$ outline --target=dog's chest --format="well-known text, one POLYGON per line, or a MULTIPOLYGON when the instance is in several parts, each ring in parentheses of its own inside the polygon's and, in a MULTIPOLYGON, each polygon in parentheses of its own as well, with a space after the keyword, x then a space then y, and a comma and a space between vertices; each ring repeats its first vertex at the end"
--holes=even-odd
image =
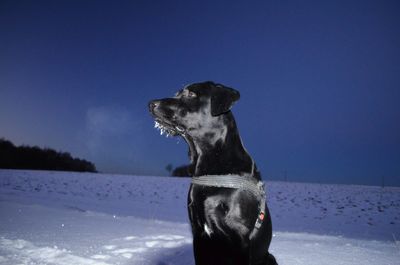
POLYGON ((190 190, 189 199, 189 212, 192 228, 195 233, 201 234, 210 237, 214 235, 225 235, 231 233, 228 231, 237 231, 235 232, 242 235, 249 234, 255 220, 252 216, 257 214, 257 202, 245 192, 236 189, 203 187, 199 186, 195 186, 190 190))
POLYGON ((212 227, 212 222, 217 218, 222 218, 226 215, 229 210, 229 204, 231 204, 231 197, 234 190, 228 189, 214 188, 198 186, 192 186, 189 192, 189 202, 188 200, 189 211, 191 215, 195 225, 200 229, 205 230, 207 233, 211 231, 212 227))

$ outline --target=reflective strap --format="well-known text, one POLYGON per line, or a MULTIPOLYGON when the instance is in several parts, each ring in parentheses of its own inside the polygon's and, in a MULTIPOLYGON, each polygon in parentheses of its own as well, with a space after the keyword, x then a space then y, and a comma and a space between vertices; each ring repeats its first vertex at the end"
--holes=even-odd
MULTIPOLYGON (((267 216, 265 216, 266 212, 265 214, 265 198, 263 198, 260 203, 260 208, 259 206, 260 212, 258 216, 255 224, 255 228, 259 229, 260 228, 263 221, 267 216)), ((254 230, 253 231, 254 233, 254 230)))
POLYGON ((248 190, 252 193, 257 197, 264 196, 263 182, 259 181, 255 180, 255 179, 249 176, 245 176, 235 175, 227 174, 229 175, 208 175, 197 177, 192 177, 192 184, 213 187, 228 188, 248 190))

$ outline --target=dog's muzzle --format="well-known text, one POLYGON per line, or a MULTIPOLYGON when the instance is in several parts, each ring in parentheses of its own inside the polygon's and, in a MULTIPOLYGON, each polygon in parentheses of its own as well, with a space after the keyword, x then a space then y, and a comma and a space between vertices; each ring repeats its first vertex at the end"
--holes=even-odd
POLYGON ((164 116, 166 116, 162 109, 160 108, 161 102, 160 100, 154 100, 149 103, 149 110, 152 115, 155 119, 155 123, 154 127, 160 130, 160 134, 162 135, 165 133, 167 137, 170 136, 182 135, 186 132, 185 131, 184 127, 174 124, 174 122, 169 119, 164 116))

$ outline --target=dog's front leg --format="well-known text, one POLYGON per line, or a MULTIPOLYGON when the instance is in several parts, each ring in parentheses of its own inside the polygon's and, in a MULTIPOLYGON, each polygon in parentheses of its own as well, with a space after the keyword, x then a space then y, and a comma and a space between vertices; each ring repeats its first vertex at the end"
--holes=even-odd
POLYGON ((193 246, 195 261, 196 265, 251 265, 250 256, 250 251, 248 241, 246 242, 242 240, 241 241, 224 240, 212 238, 206 235, 193 233, 193 246))
POLYGON ((193 241, 193 246, 195 262, 196 265, 250 265, 250 253, 249 248, 245 248, 232 245, 227 242, 225 246, 223 242, 216 242, 206 237, 198 237, 194 236, 193 241))
POLYGON ((211 253, 210 248, 211 242, 210 242, 205 238, 199 235, 194 234, 193 237, 193 247, 195 262, 196 265, 213 265, 214 263, 212 259, 213 257, 213 253, 211 253))

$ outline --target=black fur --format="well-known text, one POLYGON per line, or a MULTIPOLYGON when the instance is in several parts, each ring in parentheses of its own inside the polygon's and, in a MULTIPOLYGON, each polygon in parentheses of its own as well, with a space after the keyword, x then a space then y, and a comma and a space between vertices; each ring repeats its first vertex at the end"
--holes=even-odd
MULTIPOLYGON (((255 179, 260 180, 260 175, 252 159, 243 146, 233 115, 229 108, 241 97, 238 91, 212 82, 191 84, 178 92, 175 97, 151 101, 149 105, 150 111, 160 126, 170 134, 182 136, 188 144, 191 163, 189 170, 192 177, 207 175, 224 175, 229 174, 246 175, 251 174, 255 179)), ((191 185, 188 195, 188 209, 193 235, 193 243, 196 265, 272 265, 277 264, 274 257, 268 251, 272 234, 272 228, 270 216, 267 207, 264 221, 255 236, 250 237, 259 213, 259 199, 249 192, 242 190, 191 185)))

